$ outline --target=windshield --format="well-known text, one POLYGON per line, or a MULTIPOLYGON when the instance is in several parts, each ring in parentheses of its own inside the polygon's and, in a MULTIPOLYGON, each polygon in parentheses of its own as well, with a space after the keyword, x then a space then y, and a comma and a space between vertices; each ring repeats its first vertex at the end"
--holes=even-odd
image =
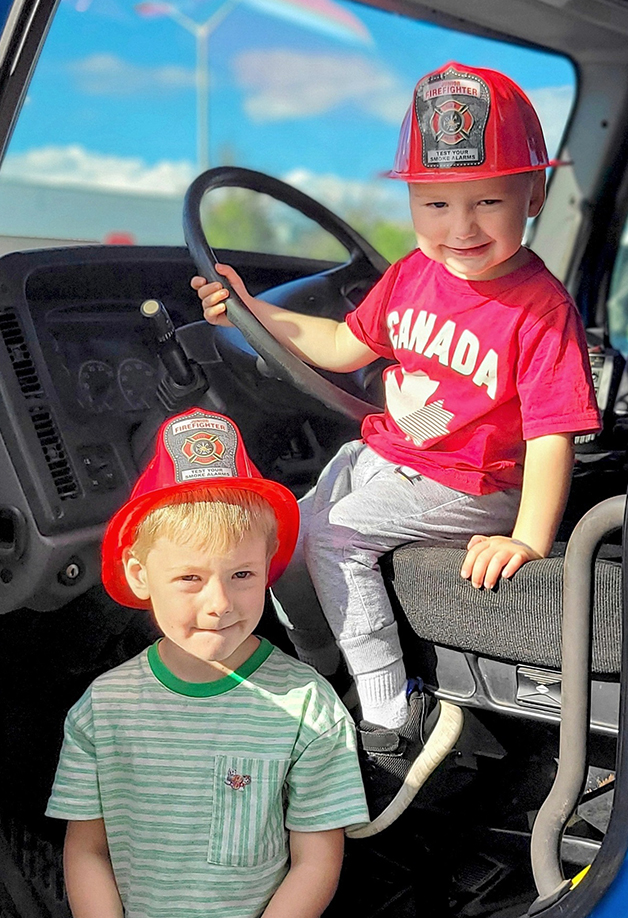
MULTIPOLYGON (((0 174, 0 230, 2 250, 71 241, 153 244, 182 244, 181 209, 186 186, 201 170, 218 165, 236 165, 271 173, 321 201, 358 229, 391 260, 414 247, 405 184, 381 177, 393 162, 399 127, 418 77, 450 60, 503 70, 525 88, 538 108, 552 155, 557 149, 575 93, 575 74, 568 60, 535 50, 471 36, 341 0, 229 0, 133 3, 128 0, 61 0, 0 174)), ((231 225, 234 207, 224 203, 219 245, 235 244, 223 227, 231 225)), ((291 226, 282 225, 285 251, 290 253, 291 226)), ((256 219, 262 205, 252 207, 256 219)))

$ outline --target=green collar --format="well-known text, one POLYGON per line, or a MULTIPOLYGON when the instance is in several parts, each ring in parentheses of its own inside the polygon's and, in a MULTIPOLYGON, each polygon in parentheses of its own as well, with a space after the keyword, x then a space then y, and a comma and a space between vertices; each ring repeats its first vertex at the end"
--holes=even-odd
POLYGON ((266 639, 261 637, 259 646, 254 652, 237 670, 222 678, 211 682, 200 683, 184 681, 172 673, 161 660, 158 650, 159 639, 147 649, 147 657, 152 673, 161 684, 178 694, 190 697, 210 697, 228 692, 244 681, 262 665, 272 652, 274 646, 266 639))

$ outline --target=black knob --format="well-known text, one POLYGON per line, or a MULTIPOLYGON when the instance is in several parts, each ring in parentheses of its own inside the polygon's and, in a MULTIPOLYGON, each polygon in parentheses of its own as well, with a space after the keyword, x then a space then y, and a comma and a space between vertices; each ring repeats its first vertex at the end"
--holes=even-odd
POLYGON ((174 325, 163 303, 155 299, 148 299, 141 304, 140 308, 141 314, 152 323, 156 338, 159 356, 168 374, 176 385, 183 387, 190 385, 195 381, 195 375, 188 358, 177 339, 174 325))

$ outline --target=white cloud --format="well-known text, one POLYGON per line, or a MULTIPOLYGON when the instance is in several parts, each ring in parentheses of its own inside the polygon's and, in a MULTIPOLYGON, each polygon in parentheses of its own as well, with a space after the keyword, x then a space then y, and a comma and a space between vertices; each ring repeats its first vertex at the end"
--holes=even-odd
POLYGON ((550 159, 555 157, 574 99, 575 91, 573 87, 569 85, 552 86, 526 91, 536 110, 542 125, 550 159))
POLYGON ((259 122, 316 116, 348 103, 377 118, 391 124, 399 124, 409 102, 409 94, 395 75, 362 55, 306 54, 284 49, 245 51, 235 57, 233 65, 238 83, 248 94, 244 108, 252 120, 259 122))
POLYGON ((3 178, 31 181, 42 184, 87 187, 136 193, 146 193, 164 195, 179 195, 183 193, 196 174, 194 165, 187 161, 162 161, 150 166, 139 158, 109 156, 89 151, 78 144, 64 147, 48 146, 19 153, 8 154, 4 162, 2 172, 3 178))
POLYGON ((131 95, 141 93, 154 93, 173 92, 194 87, 195 79, 193 69, 173 65, 152 67, 148 66, 140 66, 126 61, 112 54, 102 53, 92 55, 69 64, 68 69, 75 78, 79 89, 88 95, 131 95))

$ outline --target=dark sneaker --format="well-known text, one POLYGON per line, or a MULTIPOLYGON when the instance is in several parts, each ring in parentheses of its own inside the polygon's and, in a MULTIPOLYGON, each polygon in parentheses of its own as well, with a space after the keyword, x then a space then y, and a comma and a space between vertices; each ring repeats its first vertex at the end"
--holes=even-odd
POLYGON ((389 826, 412 802, 418 791, 432 773, 452 750, 461 733, 463 722, 463 709, 448 702, 441 701, 423 691, 421 681, 409 680, 408 693, 408 717, 399 729, 389 729, 364 721, 359 722, 357 730, 358 746, 367 799, 372 819, 370 823, 348 829, 346 835, 355 838, 363 838, 376 834, 389 826))

